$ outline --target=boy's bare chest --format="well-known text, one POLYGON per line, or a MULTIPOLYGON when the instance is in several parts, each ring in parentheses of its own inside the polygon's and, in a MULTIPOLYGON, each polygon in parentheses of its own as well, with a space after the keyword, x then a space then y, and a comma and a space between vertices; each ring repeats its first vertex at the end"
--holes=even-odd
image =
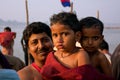
POLYGON ((73 55, 69 56, 65 58, 61 58, 60 60, 61 64, 69 68, 73 68, 77 66, 77 60, 75 56, 76 55, 73 55))

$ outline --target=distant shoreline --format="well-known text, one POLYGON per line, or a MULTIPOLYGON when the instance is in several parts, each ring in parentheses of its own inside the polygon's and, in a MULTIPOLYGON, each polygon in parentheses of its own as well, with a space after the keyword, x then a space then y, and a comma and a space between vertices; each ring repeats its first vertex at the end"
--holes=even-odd
POLYGON ((120 27, 103 27, 106 29, 120 29, 120 27))

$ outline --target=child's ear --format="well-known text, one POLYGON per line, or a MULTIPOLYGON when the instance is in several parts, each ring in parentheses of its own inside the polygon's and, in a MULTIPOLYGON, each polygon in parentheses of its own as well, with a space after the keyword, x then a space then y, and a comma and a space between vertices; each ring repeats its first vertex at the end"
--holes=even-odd
POLYGON ((76 32, 76 38, 75 36, 76 42, 80 42, 79 41, 81 38, 81 32, 79 31, 76 32))

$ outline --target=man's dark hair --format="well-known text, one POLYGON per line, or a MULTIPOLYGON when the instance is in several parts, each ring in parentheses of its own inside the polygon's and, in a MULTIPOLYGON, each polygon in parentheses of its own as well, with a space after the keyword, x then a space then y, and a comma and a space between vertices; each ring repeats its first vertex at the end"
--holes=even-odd
POLYGON ((5 27, 4 30, 5 32, 5 30, 11 32, 11 28, 9 27, 5 27))
POLYGON ((51 31, 48 25, 44 23, 40 22, 34 22, 30 24, 25 28, 25 30, 23 32, 23 39, 26 45, 27 46, 28 46, 28 42, 29 38, 32 34, 37 34, 45 32, 51 39, 51 31))
MULTIPOLYGON (((23 50, 25 54, 25 64, 28 65, 28 51, 27 53, 28 49, 27 51, 28 46, 28 42, 31 35, 33 34, 37 34, 45 32, 52 40, 51 33, 51 31, 49 26, 47 24, 40 22, 34 22, 30 24, 24 29, 23 34, 21 41, 21 42, 23 49, 23 50)), ((33 59, 31 55, 30 55, 32 62, 33 60, 33 59)))

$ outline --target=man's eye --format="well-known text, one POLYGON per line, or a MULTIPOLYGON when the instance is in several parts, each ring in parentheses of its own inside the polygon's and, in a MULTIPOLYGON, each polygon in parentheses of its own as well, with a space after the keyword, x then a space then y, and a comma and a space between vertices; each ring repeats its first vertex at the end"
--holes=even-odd
POLYGON ((44 42, 49 42, 51 40, 48 38, 43 39, 44 42))
POLYGON ((36 41, 32 41, 31 44, 31 45, 35 45, 39 42, 35 40, 36 41))

